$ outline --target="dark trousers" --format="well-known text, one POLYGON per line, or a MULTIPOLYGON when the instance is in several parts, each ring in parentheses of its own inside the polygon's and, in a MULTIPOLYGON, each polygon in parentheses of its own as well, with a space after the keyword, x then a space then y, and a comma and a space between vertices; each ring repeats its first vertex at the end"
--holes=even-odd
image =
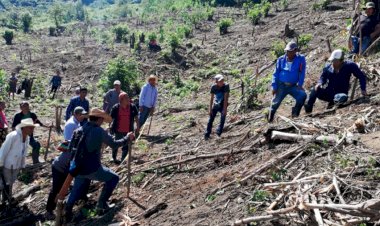
MULTIPOLYGON (((122 148, 122 152, 121 161, 123 161, 126 157, 128 153, 128 145, 124 145, 122 148)), ((127 135, 127 133, 116 132, 115 135, 115 140, 117 140, 121 139, 127 135)), ((116 149, 112 149, 112 156, 113 160, 117 160, 118 149, 120 148, 114 148, 116 149)))
POLYGON ((39 163, 39 153, 41 146, 39 142, 35 139, 33 135, 31 136, 30 137, 29 145, 32 147, 32 156, 33 164, 35 164, 39 163))
POLYGON ((51 94, 53 91, 53 95, 52 97, 54 100, 55 96, 55 95, 59 87, 60 86, 52 86, 51 90, 50 91, 51 94))
POLYGON ((221 116, 220 121, 220 123, 218 127, 216 132, 219 136, 222 134, 226 118, 222 111, 223 111, 223 106, 219 105, 214 105, 212 109, 212 112, 209 118, 206 131, 205 130, 205 135, 206 137, 210 136, 212 129, 213 123, 218 112, 220 112, 221 116))
POLYGON ((52 166, 52 178, 53 182, 51 190, 48 197, 47 203, 46 210, 50 212, 55 210, 56 206, 55 199, 57 195, 60 191, 65 181, 68 174, 67 173, 63 173, 59 171, 52 166))
POLYGON ((311 113, 313 109, 313 107, 317 99, 317 98, 323 101, 325 101, 329 103, 329 105, 337 104, 341 104, 345 103, 348 99, 348 98, 347 94, 343 93, 339 93, 335 94, 330 91, 325 90, 327 89, 318 88, 316 91, 314 86, 310 91, 309 97, 308 98, 304 106, 305 108, 306 113, 311 113))

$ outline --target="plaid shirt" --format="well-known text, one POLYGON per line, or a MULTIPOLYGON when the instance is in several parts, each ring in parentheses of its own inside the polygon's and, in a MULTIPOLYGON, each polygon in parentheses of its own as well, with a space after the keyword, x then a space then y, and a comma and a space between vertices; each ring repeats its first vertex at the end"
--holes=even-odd
POLYGON ((73 97, 70 101, 70 102, 66 110, 66 114, 65 118, 66 122, 72 115, 75 108, 79 106, 83 107, 85 110, 85 111, 89 112, 89 102, 86 98, 83 100, 82 101, 78 95, 77 97, 73 97))
POLYGON ((50 85, 51 83, 53 87, 57 87, 61 86, 61 82, 62 78, 60 76, 56 75, 54 75, 51 80, 50 83, 50 85))

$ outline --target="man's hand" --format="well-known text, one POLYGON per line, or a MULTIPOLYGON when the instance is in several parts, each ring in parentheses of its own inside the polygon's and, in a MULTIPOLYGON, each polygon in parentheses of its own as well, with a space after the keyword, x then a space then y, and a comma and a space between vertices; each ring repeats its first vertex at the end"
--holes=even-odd
POLYGON ((323 85, 319 83, 315 86, 315 90, 317 90, 323 85))
POLYGON ((139 134, 140 130, 140 128, 138 126, 135 130, 135 134, 139 134))
POLYGON ((366 90, 362 90, 362 92, 361 92, 364 97, 369 95, 367 94, 366 90))
POLYGON ((127 135, 127 136, 129 140, 130 141, 131 141, 135 140, 135 136, 133 132, 129 132, 127 135))
POLYGON ((272 90, 272 95, 275 96, 277 92, 277 90, 272 90))
POLYGON ((139 110, 142 114, 143 110, 143 107, 139 107, 139 110))
POLYGON ((223 116, 226 116, 227 114, 227 110, 223 110, 222 112, 223 116))

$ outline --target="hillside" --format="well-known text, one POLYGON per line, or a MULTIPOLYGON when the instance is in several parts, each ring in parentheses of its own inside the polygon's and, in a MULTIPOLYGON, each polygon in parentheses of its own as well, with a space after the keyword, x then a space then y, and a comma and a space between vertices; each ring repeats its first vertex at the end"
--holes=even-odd
MULTIPOLYGON (((255 27, 245 14, 244 7, 214 7, 192 6, 192 1, 144 1, 140 4, 109 4, 102 0, 83 7, 89 16, 87 20, 62 22, 58 36, 49 36, 49 28, 55 24, 42 7, 33 13, 28 6, 21 8, 36 15, 31 32, 24 34, 21 29, 15 30, 13 45, 0 44, 0 67, 8 74, 16 68, 22 78, 27 76, 36 78, 31 101, 32 108, 47 125, 55 121, 55 106, 66 106, 76 87, 88 86, 91 107, 101 107, 104 92, 98 84, 109 62, 118 56, 136 62, 138 78, 136 84, 141 85, 150 73, 159 76, 159 105, 148 136, 146 127, 140 140, 133 145, 132 184, 131 198, 126 198, 125 167, 119 174, 122 180, 111 198, 116 207, 103 216, 95 215, 94 209, 100 188, 98 182, 92 182, 88 203, 75 206, 76 219, 71 225, 107 225, 124 221, 125 226, 137 222, 141 225, 230 225, 237 220, 252 216, 270 216, 269 220, 251 225, 318 225, 317 214, 309 208, 300 209, 299 200, 328 204, 356 204, 379 198, 379 134, 378 93, 377 54, 361 60, 361 66, 367 73, 369 98, 362 99, 359 90, 350 105, 324 113, 325 104, 318 101, 313 118, 303 114, 297 119, 288 119, 294 102, 292 98, 285 99, 277 114, 281 116, 272 125, 266 122, 264 114, 271 100, 270 83, 274 60, 273 49, 283 49, 284 43, 292 39, 284 36, 285 25, 289 23, 291 29, 306 41, 300 52, 306 56, 308 65, 305 89, 310 88, 318 79, 329 52, 325 41, 330 40, 332 48, 345 48, 347 37, 346 26, 353 13, 351 1, 333 1, 324 8, 313 9, 314 1, 295 0, 274 2, 267 17, 263 17, 255 27), (214 133, 207 142, 202 137, 208 118, 209 88, 216 73, 223 73, 231 87, 231 96, 225 131, 220 139, 214 133), (115 43, 113 28, 119 25, 126 25, 130 33, 161 36, 162 52, 152 53, 144 43, 140 52, 129 47, 129 43, 115 43), (51 100, 47 94, 50 76, 56 68, 64 69, 63 86, 56 100, 51 100), (272 138, 273 131, 311 135, 311 140, 284 141, 272 138), (225 18, 230 18, 234 21, 227 34, 220 35, 217 23, 225 18), (174 32, 181 42, 173 55, 170 45, 174 32), (191 32, 187 39, 177 27, 191 27, 191 32), (278 204, 272 209, 284 211, 271 213, 265 210, 277 199, 278 204), (146 210, 159 204, 160 209, 151 214, 146 210), (261 72, 254 87, 254 75, 257 67, 261 72), (357 120, 364 126, 364 131, 358 131, 357 120), (213 10, 212 20, 207 20, 208 13, 213 10), (326 137, 336 136, 331 144, 326 137), (323 135, 322 140, 316 141, 314 137, 323 135), (242 97, 242 83, 246 89, 242 97), (252 101, 250 94, 258 94, 252 101), (125 9, 126 17, 120 17, 125 9)), ((26 170, 14 186, 14 193, 38 185, 36 191, 21 201, 12 217, 5 218, 1 215, 0 225, 16 225, 14 219, 22 221, 19 225, 54 225, 54 221, 45 218, 45 204, 51 185, 51 160, 60 153, 53 148, 62 140, 62 135, 53 130, 47 161, 26 170)), ((320 213, 326 225, 374 225, 379 219, 364 211, 352 210, 355 214, 321 208, 320 213)), ((15 101, 8 101, 7 115, 10 120, 24 96, 18 95, 15 101)), ((36 135, 46 149, 48 128, 37 128, 36 135)), ((116 171, 117 166, 110 162, 111 150, 107 147, 103 154, 103 163, 116 171)), ((2 26, 0 32, 12 28, 2 26)), ((7 6, 11 1, 2 1, 7 6)), ((47 2, 47 7, 55 7, 47 2)), ((26 160, 31 165, 31 157, 26 160)))

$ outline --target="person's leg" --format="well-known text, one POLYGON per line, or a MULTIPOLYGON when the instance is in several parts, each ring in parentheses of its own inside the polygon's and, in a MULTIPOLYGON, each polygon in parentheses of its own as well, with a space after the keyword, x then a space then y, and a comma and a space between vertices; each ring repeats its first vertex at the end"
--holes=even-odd
POLYGON ((295 105, 292 109, 292 117, 298 117, 303 106, 305 102, 307 96, 304 90, 302 89, 300 89, 296 86, 289 88, 289 94, 296 100, 296 104, 295 105))
POLYGON ((359 53, 359 38, 355 36, 351 36, 352 45, 352 49, 351 53, 355 53, 355 54, 359 53))
MULTIPOLYGON (((121 161, 125 161, 124 160, 128 154, 129 149, 128 151, 128 145, 124 145, 122 148, 122 152, 121 161)), ((127 133, 123 133, 121 138, 120 139, 126 135, 127 135, 127 133)))
POLYGON ((60 191, 68 174, 62 173, 57 170, 52 166, 52 178, 53 182, 52 184, 52 188, 49 194, 47 202, 46 209, 48 212, 52 212, 55 210, 56 206, 55 199, 57 195, 60 191))
POLYGON ((345 101, 346 103, 348 99, 348 95, 344 93, 339 93, 334 96, 334 100, 333 100, 335 104, 340 105, 345 103, 345 101))
POLYGON ((305 112, 307 113, 311 113, 313 109, 313 107, 315 103, 317 98, 323 101, 325 101, 329 103, 333 103, 333 98, 330 93, 331 92, 326 91, 325 89, 319 88, 316 90, 315 91, 315 87, 313 87, 305 104, 305 112))
POLYGON ((35 164, 39 163, 39 154, 40 148, 41 146, 39 142, 35 140, 34 136, 33 135, 30 137, 30 141, 29 143, 32 148, 32 156, 33 164, 35 164))
MULTIPOLYGON (((115 163, 117 160, 117 156, 119 148, 113 148, 112 151, 112 158, 115 163)), ((118 140, 122 138, 123 138, 122 133, 116 132, 115 133, 115 139, 118 140)))
POLYGON ((268 121, 271 122, 273 121, 274 117, 275 114, 277 110, 281 104, 281 103, 288 93, 288 87, 287 87, 283 85, 279 85, 277 92, 272 100, 271 106, 269 110, 269 114, 268 121))
POLYGON ((223 107, 219 107, 221 108, 217 110, 219 111, 221 115, 220 119, 220 123, 216 132, 218 136, 222 136, 221 135, 223 131, 224 126, 226 118, 226 115, 223 114, 223 107))
POLYGON ((371 42, 371 38, 369 37, 364 37, 363 36, 362 41, 361 53, 364 53, 369 46, 370 46, 371 42))
POLYGON ((215 106, 212 108, 211 115, 210 114, 209 118, 206 130, 204 135, 206 139, 209 138, 210 135, 212 130, 213 123, 217 114, 218 110, 215 106))
POLYGON ((69 218, 72 217, 72 210, 75 203, 77 201, 83 196, 83 189, 88 181, 88 179, 82 175, 77 175, 79 176, 76 176, 74 181, 74 185, 71 191, 65 207, 66 215, 70 215, 69 218))
POLYGON ((146 121, 149 116, 150 111, 151 109, 144 106, 142 106, 143 110, 142 112, 139 112, 139 123, 140 127, 142 127, 146 121))

